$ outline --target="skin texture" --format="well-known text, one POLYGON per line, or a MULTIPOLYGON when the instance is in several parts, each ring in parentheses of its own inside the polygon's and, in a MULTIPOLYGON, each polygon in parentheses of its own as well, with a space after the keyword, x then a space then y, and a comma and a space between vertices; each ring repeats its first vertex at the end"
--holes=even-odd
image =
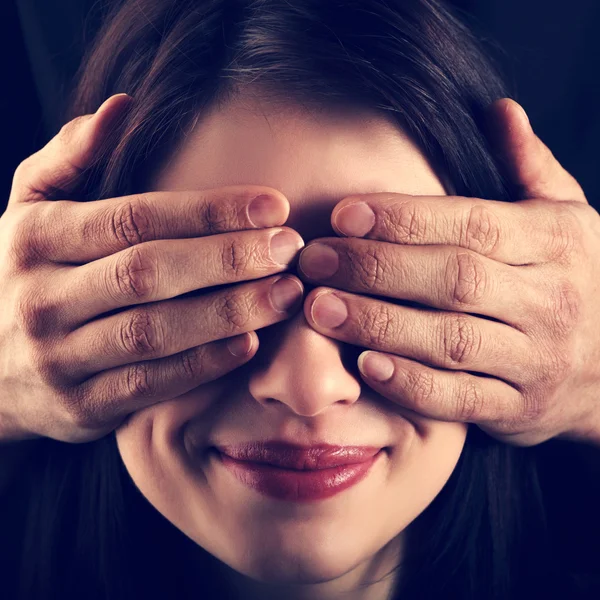
MULTIPOLYGON (((230 375, 133 414, 116 432, 119 449, 126 468, 140 491, 171 523, 221 561, 223 572, 242 598, 378 600, 389 596, 395 580, 391 576, 362 590, 358 586, 386 575, 402 559, 403 531, 437 496, 454 470, 465 442, 468 425, 427 419, 390 401, 363 384, 355 364, 360 349, 325 336, 310 327, 301 309, 288 320, 258 331, 260 346, 254 358, 230 375), (307 505, 271 500, 242 485, 205 452, 211 446, 285 437, 303 444, 377 445, 390 450, 361 483, 329 499, 307 505)), ((190 135, 148 184, 147 191, 207 189, 225 185, 248 184, 266 185, 281 191, 290 200, 290 215, 285 225, 297 230, 306 242, 318 237, 335 235, 330 224, 331 210, 345 195, 386 191, 411 194, 444 195, 448 192, 414 143, 385 115, 356 110, 311 112, 294 107, 277 108, 248 93, 202 117, 190 135)))

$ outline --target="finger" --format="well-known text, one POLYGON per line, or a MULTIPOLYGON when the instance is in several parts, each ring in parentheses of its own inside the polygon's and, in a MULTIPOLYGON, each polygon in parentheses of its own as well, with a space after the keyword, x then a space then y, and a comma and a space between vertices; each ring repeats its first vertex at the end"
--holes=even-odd
POLYGON ((475 371, 506 380, 512 384, 523 385, 530 383, 533 371, 532 363, 536 354, 529 338, 524 334, 506 325, 468 315, 407 307, 326 288, 316 288, 307 295, 304 305, 304 313, 308 323, 317 331, 327 336, 353 345, 396 354, 434 366, 454 370, 475 371))
POLYGON ((230 186, 200 191, 154 192, 90 202, 59 201, 46 204, 36 217, 37 225, 30 228, 28 243, 34 256, 43 256, 45 260, 59 263, 84 264, 148 241, 206 236, 220 233, 282 225, 289 216, 289 203, 283 194, 271 188, 245 186, 230 186))
POLYGON ((178 299, 145 305, 101 319, 95 320, 71 333, 64 339, 61 351, 55 353, 60 364, 71 364, 67 371, 69 380, 77 381, 99 372, 130 363, 160 358, 176 354, 187 349, 248 331, 259 329, 286 319, 299 308, 303 292, 303 286, 297 278, 288 275, 230 287, 198 297, 178 299))
POLYGON ((512 99, 502 98, 488 106, 487 119, 491 139, 512 181, 522 188, 522 198, 531 198, 559 201, 574 201, 588 203, 583 190, 572 175, 565 170, 550 150, 533 131, 528 117, 524 109, 512 99))
POLYGON ((529 200, 511 203, 454 196, 414 196, 396 193, 377 193, 344 198, 333 210, 331 220, 333 229, 341 235, 360 237, 406 245, 450 245, 465 248, 494 260, 511 265, 527 265, 552 261, 562 253, 572 248, 573 236, 578 235, 576 218, 566 205, 539 200, 529 200))
POLYGON ((196 290, 261 278, 287 269, 303 245, 303 239, 291 228, 274 228, 265 230, 246 231, 216 235, 205 238, 178 239, 147 242, 116 254, 82 266, 61 271, 56 274, 48 296, 54 298, 56 305, 62 307, 62 327, 72 328, 98 315, 123 307, 165 300, 196 290))
POLYGON ((416 302, 439 309, 473 313, 492 317, 519 329, 529 318, 531 307, 539 305, 539 290, 518 270, 470 251, 451 246, 404 246, 383 242, 351 238, 322 238, 307 245, 300 254, 298 266, 302 275, 312 281, 354 292, 416 302), (326 276, 337 266, 333 275, 326 276))
POLYGON ((110 431, 119 425, 127 415, 161 401, 173 399, 197 387, 215 380, 246 363, 254 356, 258 348, 258 338, 255 332, 248 332, 241 341, 238 337, 227 340, 222 340, 196 347, 163 359, 139 362, 121 368, 104 371, 80 384, 76 390, 77 412, 82 415, 81 421, 89 424, 98 423, 98 427, 110 431))
POLYGON ((92 163, 101 144, 117 119, 134 100, 126 94, 117 94, 107 99, 93 115, 83 115, 65 124, 57 135, 50 140, 43 148, 23 161, 16 170, 8 204, 23 202, 34 202, 46 200, 58 192, 65 195, 76 190, 80 183, 78 179, 82 171, 92 163))
POLYGON ((463 372, 442 371, 398 356, 367 351, 361 354, 358 359, 358 367, 366 383, 384 397, 426 417, 444 421, 467 422, 487 426, 490 432, 496 430, 500 432, 507 423, 515 423, 526 411, 526 405, 521 393, 506 383, 497 379, 483 377, 463 372))

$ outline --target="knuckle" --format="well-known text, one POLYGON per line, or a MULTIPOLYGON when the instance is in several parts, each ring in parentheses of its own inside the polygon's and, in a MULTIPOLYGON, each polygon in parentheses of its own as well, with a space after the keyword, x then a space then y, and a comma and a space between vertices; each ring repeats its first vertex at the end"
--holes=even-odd
POLYGON ((91 401, 85 402, 69 402, 64 404, 63 407, 66 413, 66 419, 71 425, 73 427, 79 430, 83 430, 92 429, 99 425, 100 420, 95 410, 95 403, 91 401))
POLYGON ((139 195, 113 209, 111 216, 110 230, 117 241, 122 245, 134 246, 149 240, 155 239, 155 229, 152 217, 152 212, 151 205, 144 195, 139 195))
POLYGON ((252 254, 250 247, 235 237, 225 242, 222 248, 222 262, 224 273, 229 277, 238 277, 244 274, 248 267, 252 254))
POLYGON ((559 203, 560 206, 554 205, 555 214, 550 222, 549 238, 550 246, 549 252, 550 256, 550 260, 559 262, 565 264, 570 264, 575 257, 579 256, 583 235, 581 224, 579 219, 570 208, 559 203))
POLYGON ((194 381, 200 380, 203 376, 206 370, 207 354, 206 344, 186 351, 181 353, 179 357, 179 362, 175 365, 180 374, 185 380, 194 381))
POLYGON ((111 275, 112 279, 109 283, 110 289, 118 291, 119 301, 123 298, 129 301, 149 301, 155 296, 158 282, 158 269, 157 260, 146 245, 143 250, 137 246, 133 246, 119 255, 111 275))
POLYGON ((482 343, 482 337, 479 331, 475 327, 471 318, 465 315, 460 314, 442 315, 442 359, 443 365, 449 366, 462 365, 467 365, 475 360, 480 354, 482 343))
POLYGON ((446 266, 445 276, 449 299, 450 306, 478 306, 484 301, 489 281, 485 268, 475 254, 458 250, 460 251, 450 252, 446 266))
POLYGON ((122 321, 122 325, 119 332, 119 342, 128 355, 145 358, 159 356, 164 350, 164 342, 165 338, 163 329, 160 324, 160 318, 151 311, 145 309, 130 311, 128 317, 122 321))
POLYGON ((255 300, 249 292, 229 291, 217 299, 216 312, 226 333, 233 333, 246 327, 258 309, 255 300))
POLYGON ((19 272, 27 270, 34 265, 44 260, 44 251, 39 242, 39 235, 45 229, 39 226, 38 213, 40 204, 32 206, 25 215, 19 218, 10 226, 8 236, 8 246, 7 250, 9 262, 16 271, 19 272))
POLYGON ((462 420, 469 422, 477 419, 480 414, 482 414, 482 409, 484 401, 484 396, 480 385, 474 376, 466 375, 460 386, 457 400, 458 406, 458 417, 462 420))
POLYGON ((46 347, 34 346, 30 352, 31 359, 31 363, 38 377, 47 385, 51 387, 55 390, 60 390, 67 389, 70 385, 70 379, 65 375, 64 368, 64 362, 56 351, 51 351, 46 347))
POLYGON ((56 137, 62 142, 67 145, 72 144, 82 126, 94 116, 92 115, 81 115, 64 124, 60 129, 56 137))
POLYGON ((465 221, 460 233, 460 243, 459 245, 485 256, 492 254, 497 250, 500 244, 501 236, 501 225, 498 218, 489 207, 481 204, 475 204, 469 210, 465 221))
POLYGON ((561 384, 572 371, 575 361, 575 352, 567 348, 563 347, 561 348, 555 348, 549 351, 547 355, 546 360, 548 371, 548 376, 546 380, 546 387, 550 388, 554 385, 555 387, 561 384))
POLYGON ((36 152, 23 160, 19 163, 14 172, 14 176, 13 177, 15 181, 26 181, 31 179, 31 172, 35 170, 36 166, 39 162, 38 157, 36 152))
POLYGON ((532 371, 531 376, 525 385, 529 395, 539 394, 546 399, 555 391, 560 387, 571 372, 575 362, 575 352, 563 347, 558 349, 553 342, 548 342, 538 351, 538 355, 535 361, 535 367, 532 371))
POLYGON ((382 346, 390 343, 391 340, 397 339, 397 324, 391 311, 385 305, 368 307, 360 314, 357 321, 358 329, 362 338, 363 345, 372 346, 382 346))
POLYGON ((572 330, 581 317, 582 310, 582 298, 580 293, 570 281, 563 279, 558 281, 551 287, 547 306, 555 332, 561 336, 566 334, 572 330))
POLYGON ((240 222, 238 210, 231 202, 225 201, 220 197, 207 197, 204 202, 194 203, 199 207, 200 213, 199 218, 199 222, 204 224, 204 228, 208 235, 227 232, 237 228, 240 222))
POLYGON ((361 288, 367 291, 377 289, 386 281, 391 281, 392 271, 391 263, 385 259, 384 255, 373 247, 360 251, 348 249, 347 254, 350 267, 351 276, 361 288))
POLYGON ((519 416, 518 418, 520 427, 526 430, 529 423, 536 425, 534 426, 539 426, 539 422, 545 411, 545 407, 547 403, 547 395, 540 390, 524 395, 519 416))
POLYGON ((34 339, 40 339, 46 337, 49 333, 56 325, 59 309, 42 294, 42 286, 37 285, 35 286, 25 286, 15 303, 15 319, 21 331, 25 332, 28 336, 34 339))
POLYGON ((425 214, 423 208, 417 206, 413 201, 405 201, 391 204, 384 209, 381 214, 382 222, 386 228, 395 233, 395 238, 399 243, 408 244, 413 244, 426 239, 429 225, 429 215, 425 214))
POLYGON ((417 370, 407 373, 406 380, 406 390, 408 395, 412 400, 417 411, 422 407, 424 408, 430 405, 437 397, 435 379, 433 373, 429 370, 417 370))
POLYGON ((519 389, 527 389, 535 387, 539 385, 545 385, 551 375, 547 365, 544 351, 534 340, 530 339, 525 345, 525 355, 531 357, 527 365, 521 369, 519 383, 519 389))
POLYGON ((100 408, 98 400, 94 400, 93 396, 88 393, 82 385, 68 390, 59 396, 59 406, 62 410, 64 414, 64 420, 77 430, 90 430, 98 427, 102 425, 101 420, 100 408))
POLYGON ((152 367, 150 362, 140 362, 128 365, 125 382, 126 390, 127 395, 131 398, 153 398, 157 395, 159 384, 156 369, 152 367))

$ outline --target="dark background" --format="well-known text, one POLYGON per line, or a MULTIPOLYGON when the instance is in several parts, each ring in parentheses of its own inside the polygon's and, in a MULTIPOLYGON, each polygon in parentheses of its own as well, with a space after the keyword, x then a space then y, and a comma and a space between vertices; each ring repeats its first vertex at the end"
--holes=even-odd
MULTIPOLYGON (((502 62, 517 99, 527 110, 535 130, 562 163, 578 179, 594 208, 600 208, 599 151, 596 141, 600 136, 600 82, 600 0, 453 0, 453 4, 467 11, 483 37, 496 41, 504 50, 502 62)), ((93 36, 105 0, 0 0, 0 144, 0 214, 4 211, 15 169, 22 160, 43 146, 61 128, 56 115, 81 57, 82 48, 93 36)), ((600 450, 555 439, 534 448, 541 458, 544 487, 548 492, 550 521, 557 524, 555 530, 565 557, 594 573, 600 572, 600 450)))
MULTIPOLYGON (((516 98, 528 112, 534 128, 569 172, 575 176, 583 187, 591 204, 598 208, 600 201, 600 182, 597 174, 600 156, 596 141, 600 136, 600 34, 600 0, 448 0, 454 5, 467 12, 483 36, 496 42, 503 50, 501 58, 505 73, 514 89, 516 98)), ((39 149, 58 131, 57 109, 64 101, 64 94, 79 63, 83 46, 93 37, 102 10, 111 0, 0 0, 0 79, 3 83, 0 95, 0 125, 2 149, 0 163, 0 213, 4 211, 15 168, 23 159, 39 149)))

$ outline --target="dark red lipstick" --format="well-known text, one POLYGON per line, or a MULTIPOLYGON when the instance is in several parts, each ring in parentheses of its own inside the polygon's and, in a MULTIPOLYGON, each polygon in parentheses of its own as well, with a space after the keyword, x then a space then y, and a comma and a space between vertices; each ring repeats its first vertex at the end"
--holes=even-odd
POLYGON ((328 498, 356 484, 364 478, 383 450, 380 446, 334 446, 326 444, 310 447, 297 446, 277 441, 257 442, 236 446, 218 446, 222 463, 230 470, 239 481, 263 494, 280 500, 293 501, 313 501, 328 498))

